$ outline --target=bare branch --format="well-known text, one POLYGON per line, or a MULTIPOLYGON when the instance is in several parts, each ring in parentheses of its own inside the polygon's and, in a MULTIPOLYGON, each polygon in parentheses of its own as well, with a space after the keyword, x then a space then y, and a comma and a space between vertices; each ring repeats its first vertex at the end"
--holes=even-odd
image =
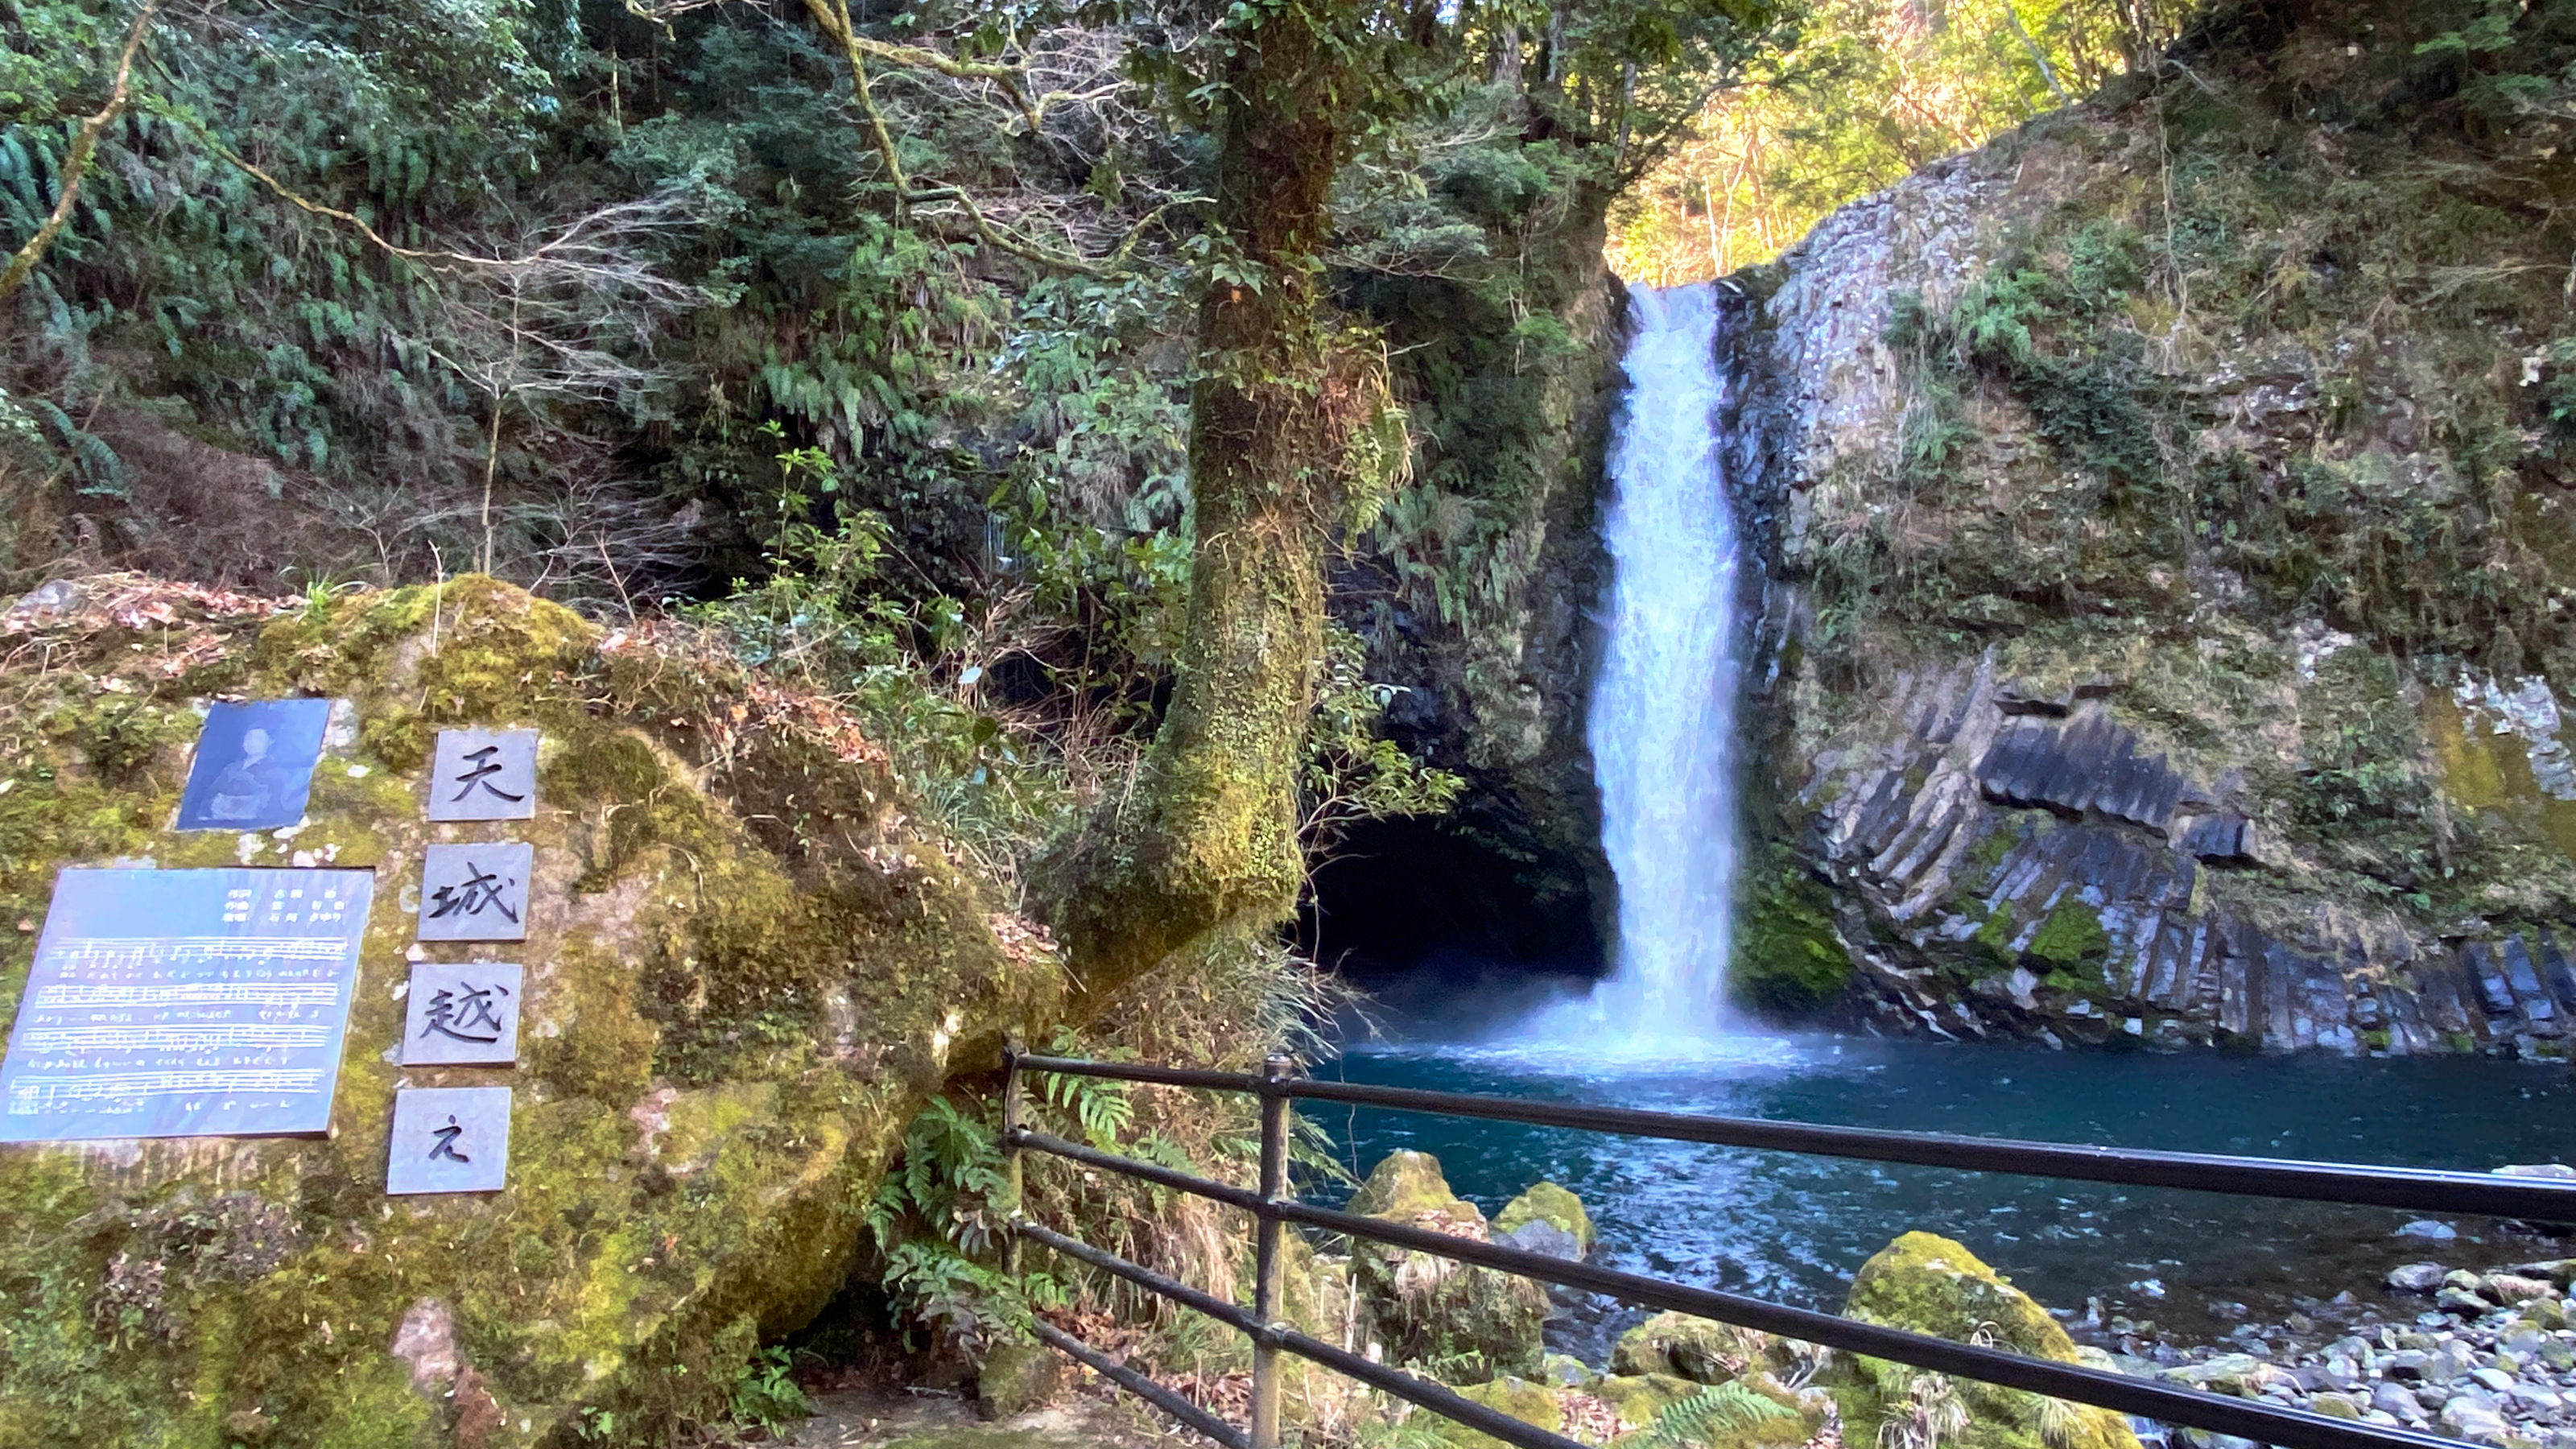
POLYGON ((71 217, 88 164, 105 129, 125 110, 129 102, 131 73, 159 0, 144 0, 125 42, 106 105, 85 120, 63 162, 55 207, 36 233, 12 256, 5 270, 0 272, 0 300, 5 300, 20 288, 71 217))

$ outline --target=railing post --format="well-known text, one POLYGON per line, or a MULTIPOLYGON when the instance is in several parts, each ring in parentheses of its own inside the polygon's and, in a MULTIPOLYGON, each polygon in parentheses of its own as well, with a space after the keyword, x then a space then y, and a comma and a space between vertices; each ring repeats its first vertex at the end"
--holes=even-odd
POLYGON ((1021 1272, 1022 1239, 1017 1229, 1024 1216, 1024 1179, 1023 1150, 1018 1139, 1023 1123, 1023 1083, 1020 1062, 1024 1047, 1015 1035, 1006 1042, 1004 1058, 1002 1143, 1007 1195, 1007 1219, 1006 1270, 1016 1278, 1021 1272))
POLYGON ((1285 1193, 1288 1099, 1277 1087, 1290 1073, 1291 1061, 1283 1055, 1266 1058, 1260 1075, 1261 1147, 1258 1189, 1265 1209, 1257 1220, 1253 1317, 1263 1330, 1254 1339, 1249 1449, 1277 1449, 1280 1429, 1279 1349, 1273 1330, 1280 1312, 1282 1220, 1269 1209, 1285 1193))

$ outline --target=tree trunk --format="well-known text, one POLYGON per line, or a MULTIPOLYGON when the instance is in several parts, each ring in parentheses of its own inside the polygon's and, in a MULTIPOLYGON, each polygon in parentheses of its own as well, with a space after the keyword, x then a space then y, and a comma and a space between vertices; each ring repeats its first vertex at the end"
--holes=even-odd
POLYGON ((1221 121, 1217 210, 1258 285, 1212 284, 1201 306, 1190 442, 1196 549, 1183 639, 1169 712, 1129 794, 1103 803, 1047 870, 1050 912, 1077 976, 1076 1014, 1210 932, 1269 929, 1292 915, 1304 879, 1296 828, 1298 779, 1323 643, 1322 553, 1350 471, 1353 438, 1386 407, 1382 369, 1336 342, 1318 304, 1319 255, 1331 226, 1330 194, 1351 103, 1324 26, 1349 19, 1348 6, 1286 7, 1237 49, 1227 76, 1228 107, 1221 121))

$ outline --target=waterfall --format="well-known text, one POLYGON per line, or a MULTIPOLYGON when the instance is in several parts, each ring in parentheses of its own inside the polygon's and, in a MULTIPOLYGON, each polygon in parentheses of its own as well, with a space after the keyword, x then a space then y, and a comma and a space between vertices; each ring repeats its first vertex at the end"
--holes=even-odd
POLYGON ((1737 853, 1734 744, 1739 649, 1736 637, 1738 541, 1720 463, 1717 415, 1725 382, 1716 355, 1722 321, 1712 285, 1631 290, 1634 335, 1623 362, 1629 388, 1608 461, 1614 495, 1604 534, 1614 568, 1602 662, 1586 726, 1603 810, 1603 843, 1618 889, 1614 972, 1585 999, 1555 1008, 1538 1024, 1541 1032, 1634 1050, 1713 1038, 1726 1020, 1725 984, 1737 853))

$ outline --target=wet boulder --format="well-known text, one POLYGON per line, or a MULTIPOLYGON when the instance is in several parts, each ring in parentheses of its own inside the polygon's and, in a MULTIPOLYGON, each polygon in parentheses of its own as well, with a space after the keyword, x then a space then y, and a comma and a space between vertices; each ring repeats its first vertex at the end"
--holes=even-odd
MULTIPOLYGON (((1541 1327, 1549 1305, 1544 1288, 1531 1280, 1466 1264, 1446 1256, 1379 1243, 1359 1242, 1353 1244, 1352 1271, 1367 1314, 1370 1334, 1390 1362, 1430 1365, 1446 1381, 1468 1383, 1537 1372, 1542 1362, 1541 1327)), ((1350 1201, 1350 1212, 1468 1240, 1488 1243, 1492 1236, 1481 1211, 1451 1192, 1436 1157, 1400 1150, 1380 1162, 1350 1201)))

